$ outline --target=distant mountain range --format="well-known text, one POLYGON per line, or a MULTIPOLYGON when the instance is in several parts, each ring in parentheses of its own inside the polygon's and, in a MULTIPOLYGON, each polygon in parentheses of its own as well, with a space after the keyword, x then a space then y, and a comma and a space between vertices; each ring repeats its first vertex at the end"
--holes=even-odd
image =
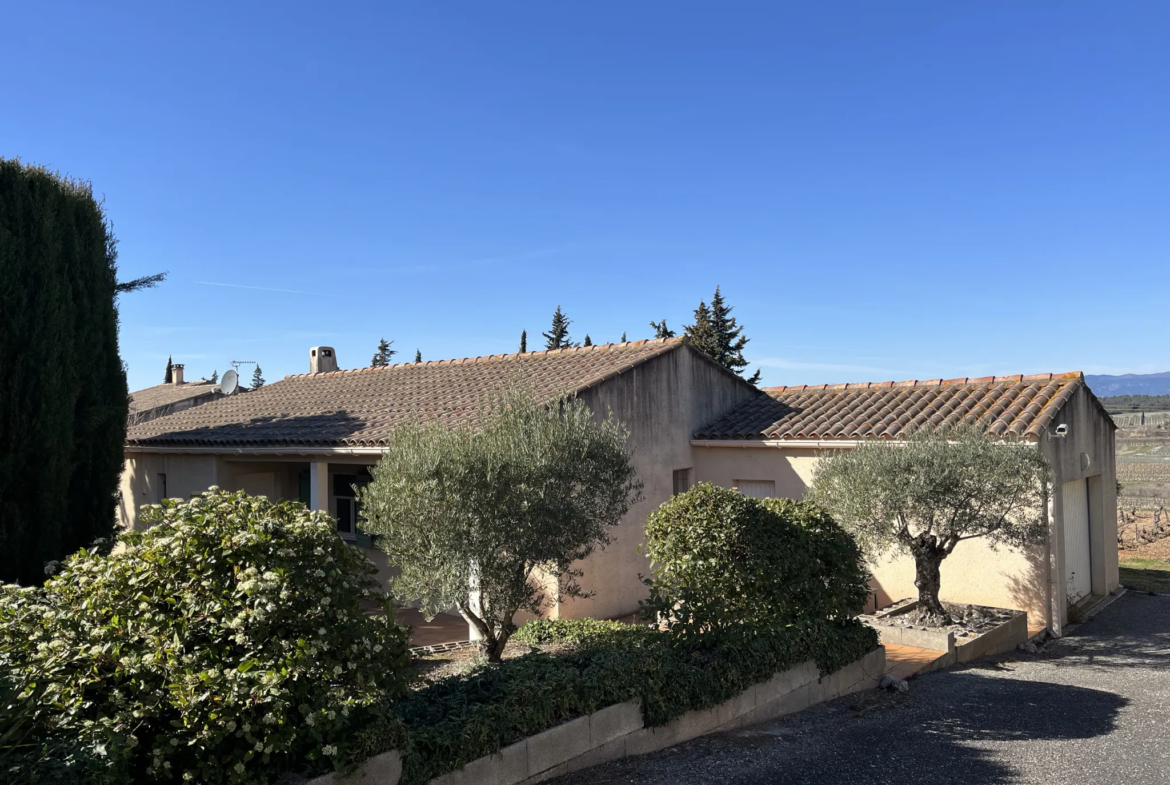
POLYGON ((1101 375, 1090 375, 1086 374, 1085 378, 1088 385, 1095 395, 1102 397, 1125 395, 1170 395, 1170 372, 1147 374, 1101 375))

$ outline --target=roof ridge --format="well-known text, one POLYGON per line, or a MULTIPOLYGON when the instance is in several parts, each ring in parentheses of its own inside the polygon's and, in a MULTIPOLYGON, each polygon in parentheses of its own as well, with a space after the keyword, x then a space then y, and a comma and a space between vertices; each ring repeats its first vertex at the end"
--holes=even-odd
POLYGON ((429 360, 418 363, 399 363, 378 367, 367 367, 324 372, 285 375, 282 380, 300 379, 319 377, 332 377, 365 373, 378 373, 401 369, 429 366, 457 365, 475 363, 484 363, 508 359, 536 357, 588 352, 616 348, 621 349, 644 346, 652 344, 660 344, 663 352, 668 347, 685 342, 685 337, 652 339, 562 348, 469 357, 438 360, 429 360))
POLYGON ((841 383, 837 384, 775 386, 761 388, 765 393, 799 392, 819 390, 836 391, 874 389, 905 388, 909 387, 920 388, 960 385, 976 386, 1012 382, 1054 381, 1059 380, 1084 382, 1084 373, 1080 371, 1063 373, 1049 373, 1026 375, 1021 374, 1001 376, 963 377, 952 379, 909 380, 899 381, 841 383))

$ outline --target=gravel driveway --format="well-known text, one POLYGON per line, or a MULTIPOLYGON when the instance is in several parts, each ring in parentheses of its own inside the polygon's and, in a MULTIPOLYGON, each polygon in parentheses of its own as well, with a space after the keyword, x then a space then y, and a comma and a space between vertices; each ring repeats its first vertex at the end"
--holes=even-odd
POLYGON ((1170 597, 1139 595, 1130 592, 1062 640, 1051 643, 1039 655, 1015 654, 913 679, 908 694, 867 692, 833 701, 789 717, 732 732, 700 738, 652 755, 616 761, 555 780, 556 785, 713 783, 745 785, 769 783, 1044 783, 1115 783, 1161 785, 1170 781, 1170 597))

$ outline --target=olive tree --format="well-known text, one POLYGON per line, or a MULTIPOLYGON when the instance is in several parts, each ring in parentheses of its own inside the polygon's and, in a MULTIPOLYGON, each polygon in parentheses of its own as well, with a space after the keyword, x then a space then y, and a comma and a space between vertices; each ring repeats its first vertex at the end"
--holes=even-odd
POLYGON ((611 541, 610 530, 640 497, 641 483, 637 480, 624 427, 610 416, 599 422, 581 400, 565 397, 547 403, 524 389, 514 386, 487 402, 471 423, 453 425, 413 422, 397 428, 361 496, 365 530, 381 535, 378 543, 401 573, 390 581, 393 594, 401 600, 421 600, 424 614, 431 616, 453 605, 480 634, 482 650, 490 661, 498 662, 515 627, 512 619, 521 610, 537 613, 566 598, 589 596, 580 584, 581 570, 573 565, 611 541))
POLYGON ((1047 461, 1031 443, 999 440, 982 430, 967 428, 938 432, 920 430, 899 441, 866 441, 853 450, 835 452, 819 459, 809 497, 831 513, 872 557, 897 549, 914 557, 921 613, 942 623, 951 619, 939 599, 941 563, 965 540, 985 537, 993 543, 1020 546, 1040 541, 1046 536, 1046 504, 1049 473, 1047 461))

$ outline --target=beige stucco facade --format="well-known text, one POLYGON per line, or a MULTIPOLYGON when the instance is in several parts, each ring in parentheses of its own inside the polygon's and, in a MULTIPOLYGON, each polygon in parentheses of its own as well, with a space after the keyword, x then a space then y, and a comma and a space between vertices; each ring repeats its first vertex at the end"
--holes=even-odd
MULTIPOLYGON (((1093 596, 1102 596, 1118 589, 1115 446, 1113 424, 1082 386, 1062 409, 1051 430, 1037 442, 1021 443, 1021 449, 1038 449, 1048 458, 1053 470, 1053 491, 1049 514, 1049 535, 1046 543, 1027 549, 1016 549, 979 540, 963 541, 943 564, 941 600, 958 603, 972 603, 1027 611, 1030 624, 1042 624, 1058 634, 1067 621, 1068 587, 1065 542, 1063 485, 1072 481, 1087 481, 1093 596), (1068 425, 1068 434, 1061 438, 1048 435, 1060 424, 1068 425)), ((696 479, 724 487, 739 487, 743 482, 774 483, 774 496, 800 499, 812 483, 818 458, 828 450, 849 449, 855 443, 843 442, 806 443, 749 441, 730 443, 694 441, 696 479)), ((872 559, 870 566, 877 607, 915 595, 913 559, 894 553, 872 559)))

